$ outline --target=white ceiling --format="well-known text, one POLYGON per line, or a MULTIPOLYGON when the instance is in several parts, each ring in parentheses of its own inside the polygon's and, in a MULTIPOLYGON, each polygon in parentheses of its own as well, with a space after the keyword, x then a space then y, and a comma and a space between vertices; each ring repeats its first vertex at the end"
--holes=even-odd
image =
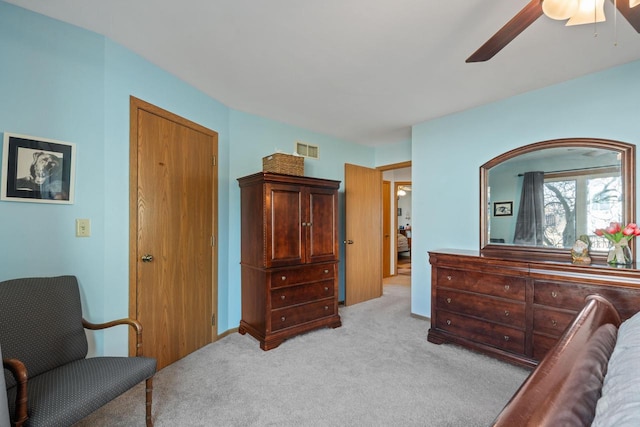
POLYGON ((390 0, 115 0, 5 0, 11 3, 102 34, 124 46, 232 108, 351 141, 372 146, 410 139, 411 125, 615 66, 640 59, 640 37, 622 16, 615 17, 613 4, 606 2, 607 22, 597 25, 595 38, 593 25, 569 27, 542 16, 489 62, 468 64, 464 60, 527 4, 529 0, 468 0, 464 1, 390 0))

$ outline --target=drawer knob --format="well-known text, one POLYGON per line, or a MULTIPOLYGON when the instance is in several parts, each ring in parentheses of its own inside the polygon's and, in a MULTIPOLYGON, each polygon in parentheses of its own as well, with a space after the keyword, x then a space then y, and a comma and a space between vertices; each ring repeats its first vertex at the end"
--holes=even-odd
POLYGON ((448 275, 447 278, 448 281, 451 281, 452 280, 452 276, 450 275, 448 275))
POLYGON ((553 327, 557 327, 557 322, 554 318, 553 320, 552 318, 551 323, 553 327))
POLYGON ((286 276, 282 276, 281 279, 283 281, 287 280, 286 279, 286 276))
POLYGON ((446 302, 450 304, 451 302, 451 298, 447 298, 446 301, 446 302))
POLYGON ((505 310, 504 313, 507 318, 510 314, 509 310, 505 310))
POLYGON ((510 339, 510 337, 506 335, 505 334, 504 339, 505 341, 509 341, 510 339))
POLYGON ((325 274, 328 274, 329 272, 328 268, 327 270, 326 268, 324 271, 325 274))
POLYGON ((285 300, 286 296, 285 295, 281 295, 280 299, 281 297, 281 300, 285 300))
POLYGON ((326 291, 330 290, 329 289, 329 288, 325 286, 324 289, 326 291))
POLYGON ((284 322, 286 319, 285 315, 284 317, 283 315, 281 318, 281 322, 282 320, 284 322))
POLYGON ((449 325, 451 325, 452 321, 451 323, 451 320, 446 320, 446 324, 449 325))
POLYGON ((510 285, 506 284, 508 285, 504 285, 504 289, 505 291, 509 291, 510 287, 510 285))
POLYGON ((325 311, 329 309, 329 308, 330 307, 326 306, 324 307, 325 311))
POLYGON ((555 298, 556 298, 558 294, 557 293, 556 291, 552 291, 551 294, 552 297, 555 298))

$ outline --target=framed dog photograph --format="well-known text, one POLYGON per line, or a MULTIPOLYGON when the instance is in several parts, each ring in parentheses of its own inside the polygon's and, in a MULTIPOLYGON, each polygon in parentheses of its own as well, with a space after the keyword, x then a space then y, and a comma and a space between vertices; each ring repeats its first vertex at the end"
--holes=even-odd
POLYGON ((13 201, 64 204, 74 204, 75 163, 75 144, 44 138, 9 133, 5 132, 3 142, 2 171, 2 186, 0 194, 0 200, 13 201))

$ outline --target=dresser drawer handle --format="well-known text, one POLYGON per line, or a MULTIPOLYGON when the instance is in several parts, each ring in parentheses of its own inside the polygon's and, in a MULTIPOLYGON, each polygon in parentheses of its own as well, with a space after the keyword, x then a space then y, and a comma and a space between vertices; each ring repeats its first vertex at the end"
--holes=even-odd
POLYGON ((328 274, 329 272, 328 268, 327 270, 326 268, 324 271, 325 274, 328 274))
POLYGON ((329 289, 329 288, 325 286, 324 289, 326 291, 330 290, 329 289))
POLYGON ((284 316, 283 317, 282 315, 281 320, 283 323, 286 319, 286 317, 284 316))
POLYGON ((551 323, 553 327, 557 327, 557 322, 554 318, 553 320, 552 318, 551 323))
POLYGON ((451 281, 452 280, 452 276, 450 275, 448 275, 447 278, 448 281, 451 281))
POLYGON ((281 276, 281 280, 284 281, 286 280, 286 276, 281 276))
POLYGON ((555 298, 558 296, 558 295, 556 291, 552 291, 551 294, 552 297, 555 298))
POLYGON ((506 335, 505 334, 504 339, 505 341, 509 341, 510 339, 510 337, 506 335))
POLYGON ((507 318, 510 314, 509 310, 505 310, 504 313, 507 318))
POLYGON ((281 297, 281 300, 285 300, 286 296, 285 295, 281 295, 280 299, 281 297))
POLYGON ((324 308, 326 312, 329 308, 329 306, 326 306, 324 308))
POLYGON ((451 302, 451 298, 447 298, 446 301, 449 305, 451 302))
POLYGON ((510 285, 506 284, 508 285, 504 285, 504 289, 505 291, 509 291, 510 287, 510 285))
POLYGON ((451 320, 446 320, 446 324, 449 325, 451 325, 452 321, 451 323, 451 320))

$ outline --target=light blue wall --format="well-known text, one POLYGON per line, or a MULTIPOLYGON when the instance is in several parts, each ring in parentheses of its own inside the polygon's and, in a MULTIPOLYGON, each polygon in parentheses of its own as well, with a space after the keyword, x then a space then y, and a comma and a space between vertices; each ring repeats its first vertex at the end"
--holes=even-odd
MULTIPOLYGON (((375 154, 373 148, 347 142, 299 128, 232 110, 230 124, 232 142, 230 158, 230 187, 229 230, 237 230, 238 234, 231 234, 229 249, 230 265, 229 270, 230 282, 240 286, 240 248, 239 244, 240 212, 238 178, 257 172, 262 169, 262 158, 278 150, 292 154, 296 140, 319 146, 320 159, 305 159, 305 176, 337 180, 341 182, 339 197, 340 209, 340 229, 339 242, 344 241, 344 164, 349 163, 373 168, 375 154)), ((344 301, 344 246, 340 243, 339 285, 340 289, 340 299, 344 301)), ((240 307, 240 289, 232 294, 234 299, 230 300, 229 307, 240 307)), ((231 324, 237 326, 240 319, 240 312, 230 313, 231 324)))
MULTIPOLYGON (((236 178, 261 170, 261 158, 279 148, 290 152, 296 139, 320 145, 322 159, 307 162, 307 175, 342 180, 345 162, 374 166, 373 149, 232 110, 124 48, 101 36, 39 15, 0 1, 0 93, 4 94, 0 108, 0 130, 73 142, 77 144, 76 202, 72 205, 0 202, 0 280, 19 277, 73 274, 79 278, 85 315, 91 321, 98 322, 128 315, 128 293, 129 95, 134 96, 219 132, 219 187, 218 332, 237 327, 240 318, 239 237, 239 194, 236 178), (91 218, 93 235, 89 238, 74 238, 75 218, 91 218)), ((127 329, 123 327, 114 331, 96 333, 91 336, 91 354, 127 354, 127 329)))
MULTIPOLYGON (((0 3, 0 91, 2 98, 0 105, 0 132, 12 132, 72 142, 77 145, 75 205, 61 205, 11 202, 0 202, 0 274, 2 279, 43 275, 77 274, 82 286, 82 294, 87 315, 91 320, 100 321, 103 317, 105 308, 101 302, 104 293, 105 273, 105 201, 102 195, 105 191, 104 132, 104 69, 103 38, 71 26, 59 25, 54 21, 4 3, 0 3), (90 218, 92 222, 92 238, 74 238, 75 218, 90 218)), ((101 339, 97 339, 97 351, 102 351, 101 339)))
POLYGON ((375 147, 375 162, 376 166, 382 166, 405 162, 411 160, 412 150, 411 140, 408 140, 397 143, 384 145, 375 147))
POLYGON ((429 164, 424 168, 413 168, 413 215, 412 312, 429 317, 431 300, 431 280, 427 251, 442 248, 479 249, 479 167, 497 155, 520 146, 544 140, 573 137, 588 137, 610 139, 636 144, 640 143, 640 62, 635 62, 477 108, 413 126, 412 147, 413 164, 429 164))

